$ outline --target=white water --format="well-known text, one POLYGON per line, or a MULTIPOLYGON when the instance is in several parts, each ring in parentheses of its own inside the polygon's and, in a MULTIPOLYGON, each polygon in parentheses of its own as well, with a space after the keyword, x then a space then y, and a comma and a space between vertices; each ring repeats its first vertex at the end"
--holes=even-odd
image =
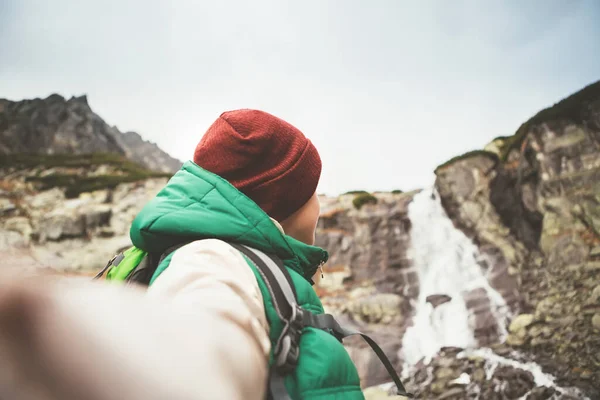
MULTIPOLYGON (((543 372, 540 366, 533 362, 524 362, 499 356, 487 348, 479 348, 474 335, 473 322, 463 298, 463 294, 477 288, 483 288, 490 302, 492 313, 500 330, 500 341, 506 334, 505 326, 511 316, 507 306, 501 295, 490 286, 479 263, 481 256, 476 245, 455 227, 445 212, 435 191, 429 190, 417 194, 409 206, 408 214, 412 224, 411 233, 411 255, 419 280, 419 294, 412 326, 405 332, 402 343, 402 354, 405 364, 403 371, 404 378, 408 377, 410 367, 422 360, 427 364, 442 347, 451 346, 465 349, 457 357, 478 356, 486 359, 486 369, 487 379, 491 378, 497 366, 506 365, 532 372, 536 386, 545 386, 553 388, 562 394, 567 394, 584 399, 578 390, 557 387, 552 376, 543 372), (427 297, 435 294, 444 294, 450 296, 451 300, 434 308, 431 304, 426 302, 427 297)), ((468 384, 468 375, 463 374, 456 383, 468 384)), ((393 384, 381 385, 386 388, 393 384)), ((432 380, 434 376, 429 376, 428 381, 432 380)))
POLYGON ((412 326, 408 328, 403 338, 402 355, 406 364, 411 367, 423 358, 426 364, 442 347, 453 346, 467 349, 477 347, 472 321, 463 298, 463 294, 477 288, 484 288, 491 303, 492 310, 500 329, 504 330, 508 316, 508 309, 501 295, 490 286, 478 261, 482 258, 475 244, 456 228, 446 214, 440 202, 439 197, 433 190, 425 190, 415 196, 409 207, 408 213, 412 224, 411 233, 411 256, 419 277, 419 294, 412 326), (444 294, 450 296, 451 300, 435 308, 426 301, 427 296, 435 294, 444 294))

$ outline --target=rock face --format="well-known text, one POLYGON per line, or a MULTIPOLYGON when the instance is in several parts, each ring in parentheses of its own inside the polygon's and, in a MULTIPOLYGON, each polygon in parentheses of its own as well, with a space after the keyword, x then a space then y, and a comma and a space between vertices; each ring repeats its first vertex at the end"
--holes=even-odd
MULTIPOLYGON (((47 190, 37 191, 34 184, 25 180, 26 176, 13 173, 10 180, 6 179, 1 180, 0 204, 11 205, 0 212, 0 256, 5 261, 4 265, 19 268, 48 268, 61 271, 86 271, 90 273, 103 267, 111 256, 120 249, 131 245, 129 238, 129 227, 139 209, 159 191, 168 180, 164 177, 119 184, 114 187, 82 193, 76 198, 66 199, 64 188, 56 187, 47 190)), ((20 174, 28 174, 32 171, 20 171, 20 174)))
POLYGON ((92 111, 85 96, 75 97, 68 100, 59 95, 54 94, 44 99, 26 100, 15 102, 0 98, 0 155, 23 153, 32 154, 76 154, 99 153, 116 153, 142 165, 150 170, 164 172, 174 172, 181 167, 182 163, 167 154, 152 143, 145 141, 135 132, 122 133, 115 127, 111 127, 92 111))
POLYGON ((407 251, 410 246, 409 241, 410 221, 408 217, 408 205, 415 193, 404 193, 402 194, 377 194, 377 205, 368 204, 357 209, 352 203, 353 195, 342 196, 337 199, 322 199, 322 214, 318 225, 317 244, 327 249, 330 253, 330 259, 327 265, 327 281, 337 274, 344 274, 343 282, 354 284, 372 284, 380 291, 394 293, 409 297, 417 296, 415 288, 416 274, 411 268, 411 263, 407 251))
POLYGON ((506 299, 515 300, 522 315, 513 320, 507 342, 521 351, 534 355, 537 361, 564 382, 584 388, 593 396, 600 396, 600 352, 600 336, 598 328, 600 317, 599 286, 600 258, 600 81, 540 113, 522 126, 514 137, 497 139, 494 146, 487 147, 497 152, 474 152, 453 160, 437 169, 436 187, 447 211, 457 227, 474 240, 491 261, 489 280, 506 299))
MULTIPOLYGON (((321 198, 322 214, 318 227, 316 244, 327 249, 331 257, 324 270, 324 278, 317 281, 317 290, 323 297, 325 308, 336 314, 349 325, 357 327, 374 337, 400 368, 401 364, 396 354, 401 345, 402 334, 408 325, 413 308, 411 302, 418 294, 417 275, 406 251, 410 248, 408 206, 415 193, 377 194, 377 203, 364 204, 358 208, 353 204, 354 195, 345 195, 338 198, 321 198)), ((348 348, 359 369, 365 386, 374 385, 388 380, 388 374, 368 345, 359 338, 347 339, 348 348)))

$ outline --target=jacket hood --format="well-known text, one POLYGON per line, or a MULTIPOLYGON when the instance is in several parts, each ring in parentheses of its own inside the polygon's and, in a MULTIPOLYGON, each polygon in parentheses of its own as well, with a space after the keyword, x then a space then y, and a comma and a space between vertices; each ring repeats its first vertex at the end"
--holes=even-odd
POLYGON ((319 247, 307 245, 283 233, 263 210, 254 202, 221 177, 201 168, 189 160, 170 180, 166 186, 138 213, 131 226, 130 235, 133 244, 140 249, 150 252, 162 252, 173 245, 186 241, 211 238, 247 245, 268 253, 275 254, 282 259, 285 265, 293 269, 309 280, 321 264, 327 261, 328 253, 319 247))

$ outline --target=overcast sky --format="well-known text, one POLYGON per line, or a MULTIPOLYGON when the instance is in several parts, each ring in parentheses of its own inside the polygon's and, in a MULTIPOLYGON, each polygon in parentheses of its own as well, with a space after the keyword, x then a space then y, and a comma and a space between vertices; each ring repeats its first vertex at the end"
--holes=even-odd
POLYGON ((462 152, 482 147, 496 136, 512 134, 532 114, 600 78, 600 0, 483 1, 367 0, 259 1, 52 1, 0 0, 0 97, 18 100, 58 93, 66 97, 87 94, 90 105, 107 122, 123 131, 134 130, 182 160, 189 159, 199 138, 222 111, 239 108, 259 108, 279 116, 301 129, 319 148, 324 164, 320 192, 334 194, 353 189, 379 190, 412 189, 432 185, 435 166, 462 152))

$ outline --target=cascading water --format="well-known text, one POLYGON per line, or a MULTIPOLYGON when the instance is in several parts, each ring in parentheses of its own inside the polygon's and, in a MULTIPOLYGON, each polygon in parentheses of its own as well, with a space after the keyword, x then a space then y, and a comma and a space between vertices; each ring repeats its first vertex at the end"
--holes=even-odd
POLYGON ((423 359, 427 363, 442 347, 449 346, 464 348, 473 348, 477 346, 473 324, 463 296, 467 293, 478 288, 484 289, 490 301, 491 312, 494 316, 499 329, 504 330, 508 316, 508 309, 501 295, 490 286, 481 267, 478 248, 460 230, 456 229, 444 210, 437 194, 434 190, 424 190, 415 196, 409 207, 409 216, 412 224, 411 233, 411 256, 419 277, 419 293, 412 325, 407 330, 403 338, 403 360, 410 366, 423 359), (426 301, 430 295, 448 295, 450 300, 436 307, 426 301))
MULTIPOLYGON (((411 256, 414 267, 417 271, 419 283, 419 293, 411 326, 406 331, 402 340, 401 357, 404 361, 403 375, 406 379, 412 367, 422 360, 426 365, 444 347, 457 347, 465 349, 457 357, 479 356, 485 360, 489 380, 496 367, 505 365, 531 372, 537 386, 547 386, 556 389, 558 393, 552 399, 558 399, 563 393, 579 399, 586 399, 576 388, 565 389, 554 385, 554 377, 543 372, 540 366, 533 362, 524 362, 500 356, 488 348, 479 346, 475 333, 475 324, 464 296, 475 290, 482 290, 489 301, 489 314, 493 316, 498 329, 498 341, 502 341, 506 333, 505 327, 511 316, 508 306, 501 295, 490 286, 481 263, 482 258, 476 245, 463 233, 455 227, 443 208, 438 195, 434 189, 422 191, 414 197, 409 207, 409 217, 411 221, 411 256), (442 295, 444 302, 435 306, 426 300, 432 295, 442 295)), ((459 379, 468 379, 468 375, 464 374, 459 379)), ((394 384, 382 385, 386 389, 394 384)))

